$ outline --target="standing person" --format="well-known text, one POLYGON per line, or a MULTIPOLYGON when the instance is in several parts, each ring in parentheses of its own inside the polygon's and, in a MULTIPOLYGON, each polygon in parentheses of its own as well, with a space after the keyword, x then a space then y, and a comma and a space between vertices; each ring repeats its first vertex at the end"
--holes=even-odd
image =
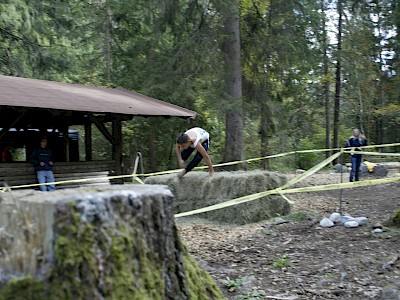
MULTIPOLYGON (((54 182, 53 167, 53 158, 52 151, 47 146, 47 138, 42 138, 40 143, 40 147, 32 152, 31 159, 30 159, 34 166, 37 174, 37 178, 39 183, 43 183, 54 182)), ((53 184, 51 185, 41 185, 40 188, 41 191, 55 191, 55 185, 53 184)))
POLYGON ((11 153, 11 148, 10 146, 6 146, 2 152, 2 157, 1 155, 2 162, 6 163, 11 162, 13 162, 12 151, 11 153))
MULTIPOLYGON (((346 147, 355 147, 357 152, 362 150, 358 147, 367 146, 367 141, 366 137, 362 134, 358 128, 354 128, 356 129, 353 129, 353 134, 349 139, 346 144, 346 147)), ((362 160, 362 154, 351 154, 351 166, 350 177, 349 181, 351 182, 355 181, 359 181, 360 169, 361 164, 362 160)))
POLYGON ((213 176, 214 172, 211 160, 207 152, 209 145, 210 138, 209 133, 205 130, 199 127, 195 127, 190 129, 183 133, 177 138, 176 147, 176 152, 178 160, 179 166, 185 169, 177 176, 181 177, 186 174, 199 164, 203 157, 209 168, 209 175, 213 176), (188 159, 196 148, 197 151, 194 157, 186 167, 184 162, 188 159))

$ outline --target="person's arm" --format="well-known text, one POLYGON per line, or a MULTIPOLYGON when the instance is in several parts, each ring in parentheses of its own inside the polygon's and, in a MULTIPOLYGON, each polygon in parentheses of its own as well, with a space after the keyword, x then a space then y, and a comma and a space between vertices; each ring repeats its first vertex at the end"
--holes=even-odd
POLYGON ((352 138, 350 138, 347 140, 346 147, 348 148, 353 147, 352 144, 352 138))
POLYGON ((38 154, 37 150, 33 150, 33 151, 30 158, 30 162, 34 164, 35 166, 40 164, 39 157, 38 159, 38 154))
POLYGON ((178 161, 180 168, 184 168, 185 166, 184 167, 184 162, 182 158, 181 153, 180 145, 177 142, 176 144, 176 153, 178 161))
POLYGON ((49 158, 49 162, 48 162, 50 166, 53 166, 53 155, 51 150, 49 150, 49 155, 50 153, 49 158))
POLYGON ((212 176, 214 175, 214 171, 213 167, 212 162, 207 152, 202 145, 201 142, 199 142, 196 147, 196 149, 202 156, 206 163, 209 168, 209 175, 212 176))

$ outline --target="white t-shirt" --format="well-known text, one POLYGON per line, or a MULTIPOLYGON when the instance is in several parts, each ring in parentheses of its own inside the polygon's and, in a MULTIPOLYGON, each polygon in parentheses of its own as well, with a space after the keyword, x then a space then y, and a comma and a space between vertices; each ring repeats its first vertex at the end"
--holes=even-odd
POLYGON ((195 139, 195 142, 189 147, 195 148, 200 140, 203 142, 209 139, 209 133, 205 130, 201 128, 197 127, 193 128, 192 128, 185 132, 190 138, 191 140, 195 139))

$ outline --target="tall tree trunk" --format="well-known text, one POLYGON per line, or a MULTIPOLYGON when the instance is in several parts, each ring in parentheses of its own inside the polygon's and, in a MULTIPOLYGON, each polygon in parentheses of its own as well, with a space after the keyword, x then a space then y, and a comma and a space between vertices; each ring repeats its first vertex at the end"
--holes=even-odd
POLYGON ((105 49, 104 49, 106 69, 106 81, 110 83, 111 77, 111 32, 110 34, 111 26, 111 13, 109 0, 106 0, 105 5, 105 49))
MULTIPOLYGON (((378 48, 379 53, 378 58, 379 56, 379 71, 380 79, 378 83, 378 103, 377 107, 381 107, 381 108, 385 106, 385 92, 383 87, 385 80, 385 75, 383 70, 385 67, 385 62, 382 53, 385 49, 380 45, 378 48)), ((376 124, 376 140, 377 144, 383 144, 385 139, 384 138, 385 134, 384 125, 384 116, 378 117, 376 124)), ((385 34, 382 28, 382 23, 381 14, 383 13, 379 3, 377 3, 378 18, 377 23, 377 27, 379 34, 378 36, 379 40, 384 40, 385 34)), ((380 148, 381 152, 384 149, 380 148)))
MULTIPOLYGON (((268 136, 269 122, 270 122, 268 109, 267 104, 269 100, 269 97, 268 100, 262 101, 260 101, 260 105, 261 119, 260 126, 261 148, 261 152, 260 150, 261 157, 264 157, 268 155, 268 136)), ((264 170, 268 169, 269 165, 269 160, 264 159, 263 161, 262 159, 262 167, 264 170)))
MULTIPOLYGON (((242 80, 240 54, 240 35, 239 12, 239 5, 238 0, 230 0, 221 5, 221 11, 224 22, 224 29, 226 37, 223 47, 223 51, 225 59, 225 82, 226 86, 225 95, 227 104, 226 107, 226 136, 224 157, 224 161, 244 160, 244 148, 243 131, 244 125, 243 118, 242 95, 242 80)), ((234 169, 238 168, 237 164, 234 169)))
MULTIPOLYGON (((330 136, 331 129, 330 106, 331 105, 330 100, 330 89, 329 68, 328 45, 328 38, 326 25, 325 6, 325 0, 321 0, 321 9, 324 16, 323 21, 323 51, 324 55, 323 59, 324 71, 324 85, 323 90, 324 88, 325 110, 325 148, 330 149, 332 144, 331 141, 331 134, 330 136)), ((326 157, 329 157, 331 155, 331 151, 326 151, 326 157)))
MULTIPOLYGON (((334 114, 334 121, 333 125, 334 129, 333 136, 333 146, 338 149, 339 145, 339 126, 340 108, 341 86, 341 62, 342 40, 342 14, 343 16, 342 0, 338 0, 337 8, 339 16, 338 25, 338 32, 337 39, 338 37, 337 51, 337 55, 336 72, 335 81, 334 114)), ((333 163, 336 164, 337 162, 337 158, 333 163)))

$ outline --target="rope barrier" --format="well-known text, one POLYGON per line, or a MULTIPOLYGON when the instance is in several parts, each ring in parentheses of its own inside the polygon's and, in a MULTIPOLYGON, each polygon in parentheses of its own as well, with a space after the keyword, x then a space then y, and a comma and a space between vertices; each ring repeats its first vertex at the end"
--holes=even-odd
MULTIPOLYGON (((180 172, 182 169, 173 169, 164 171, 149 173, 111 176, 103 177, 96 177, 90 178, 59 181, 39 184, 40 183, 10 186, 6 188, 4 187, 0 188, 0 192, 3 192, 15 189, 33 187, 37 187, 43 185, 58 185, 72 183, 80 183, 103 179, 109 179, 107 180, 126 178, 131 178, 141 184, 145 183, 138 177, 146 177, 176 173, 180 172)), ((257 158, 251 158, 246 160, 234 161, 213 165, 213 167, 219 167, 252 162, 267 159, 282 157, 295 154, 334 151, 340 151, 338 155, 345 153, 351 153, 371 155, 392 156, 396 157, 400 156, 400 153, 382 153, 376 152, 354 151, 354 148, 334 148, 330 149, 323 149, 303 150, 293 151, 271 155, 257 158)), ((400 146, 400 143, 374 145, 359 147, 362 149, 390 147, 400 146)), ((208 168, 207 166, 194 167, 194 170, 200 170, 208 168)), ((329 162, 334 160, 331 155, 329 162)), ((321 163, 314 167, 314 168, 322 164, 321 163)), ((301 175, 308 174, 307 172, 301 175)))
POLYGON ((366 180, 355 182, 333 184, 305 187, 282 190, 282 188, 279 188, 263 192, 245 196, 230 200, 220 203, 206 207, 186 212, 175 214, 175 218, 183 217, 197 214, 211 211, 256 200, 266 196, 277 194, 287 194, 303 192, 309 192, 322 191, 342 189, 358 187, 391 183, 398 181, 400 181, 400 177, 392 177, 394 178, 389 178, 370 180, 366 180))
MULTIPOLYGON (((302 192, 323 191, 341 189, 389 183, 400 181, 400 177, 388 178, 372 180, 367 180, 355 182, 333 184, 289 189, 287 188, 311 176, 344 153, 352 153, 361 154, 361 151, 356 151, 353 147, 349 152, 344 150, 350 148, 342 148, 340 151, 332 155, 328 158, 288 182, 282 186, 272 190, 253 194, 237 198, 203 208, 181 213, 175 214, 176 218, 188 216, 211 211, 256 200, 271 195, 278 194, 282 196, 290 203, 293 203, 288 198, 284 196, 285 194, 302 192)), ((400 154, 394 153, 388 153, 391 154, 396 154, 393 156, 399 156, 400 154)), ((362 152, 366 154, 370 154, 370 152, 362 152)), ((379 153, 373 153, 373 155, 377 155, 379 153)))

